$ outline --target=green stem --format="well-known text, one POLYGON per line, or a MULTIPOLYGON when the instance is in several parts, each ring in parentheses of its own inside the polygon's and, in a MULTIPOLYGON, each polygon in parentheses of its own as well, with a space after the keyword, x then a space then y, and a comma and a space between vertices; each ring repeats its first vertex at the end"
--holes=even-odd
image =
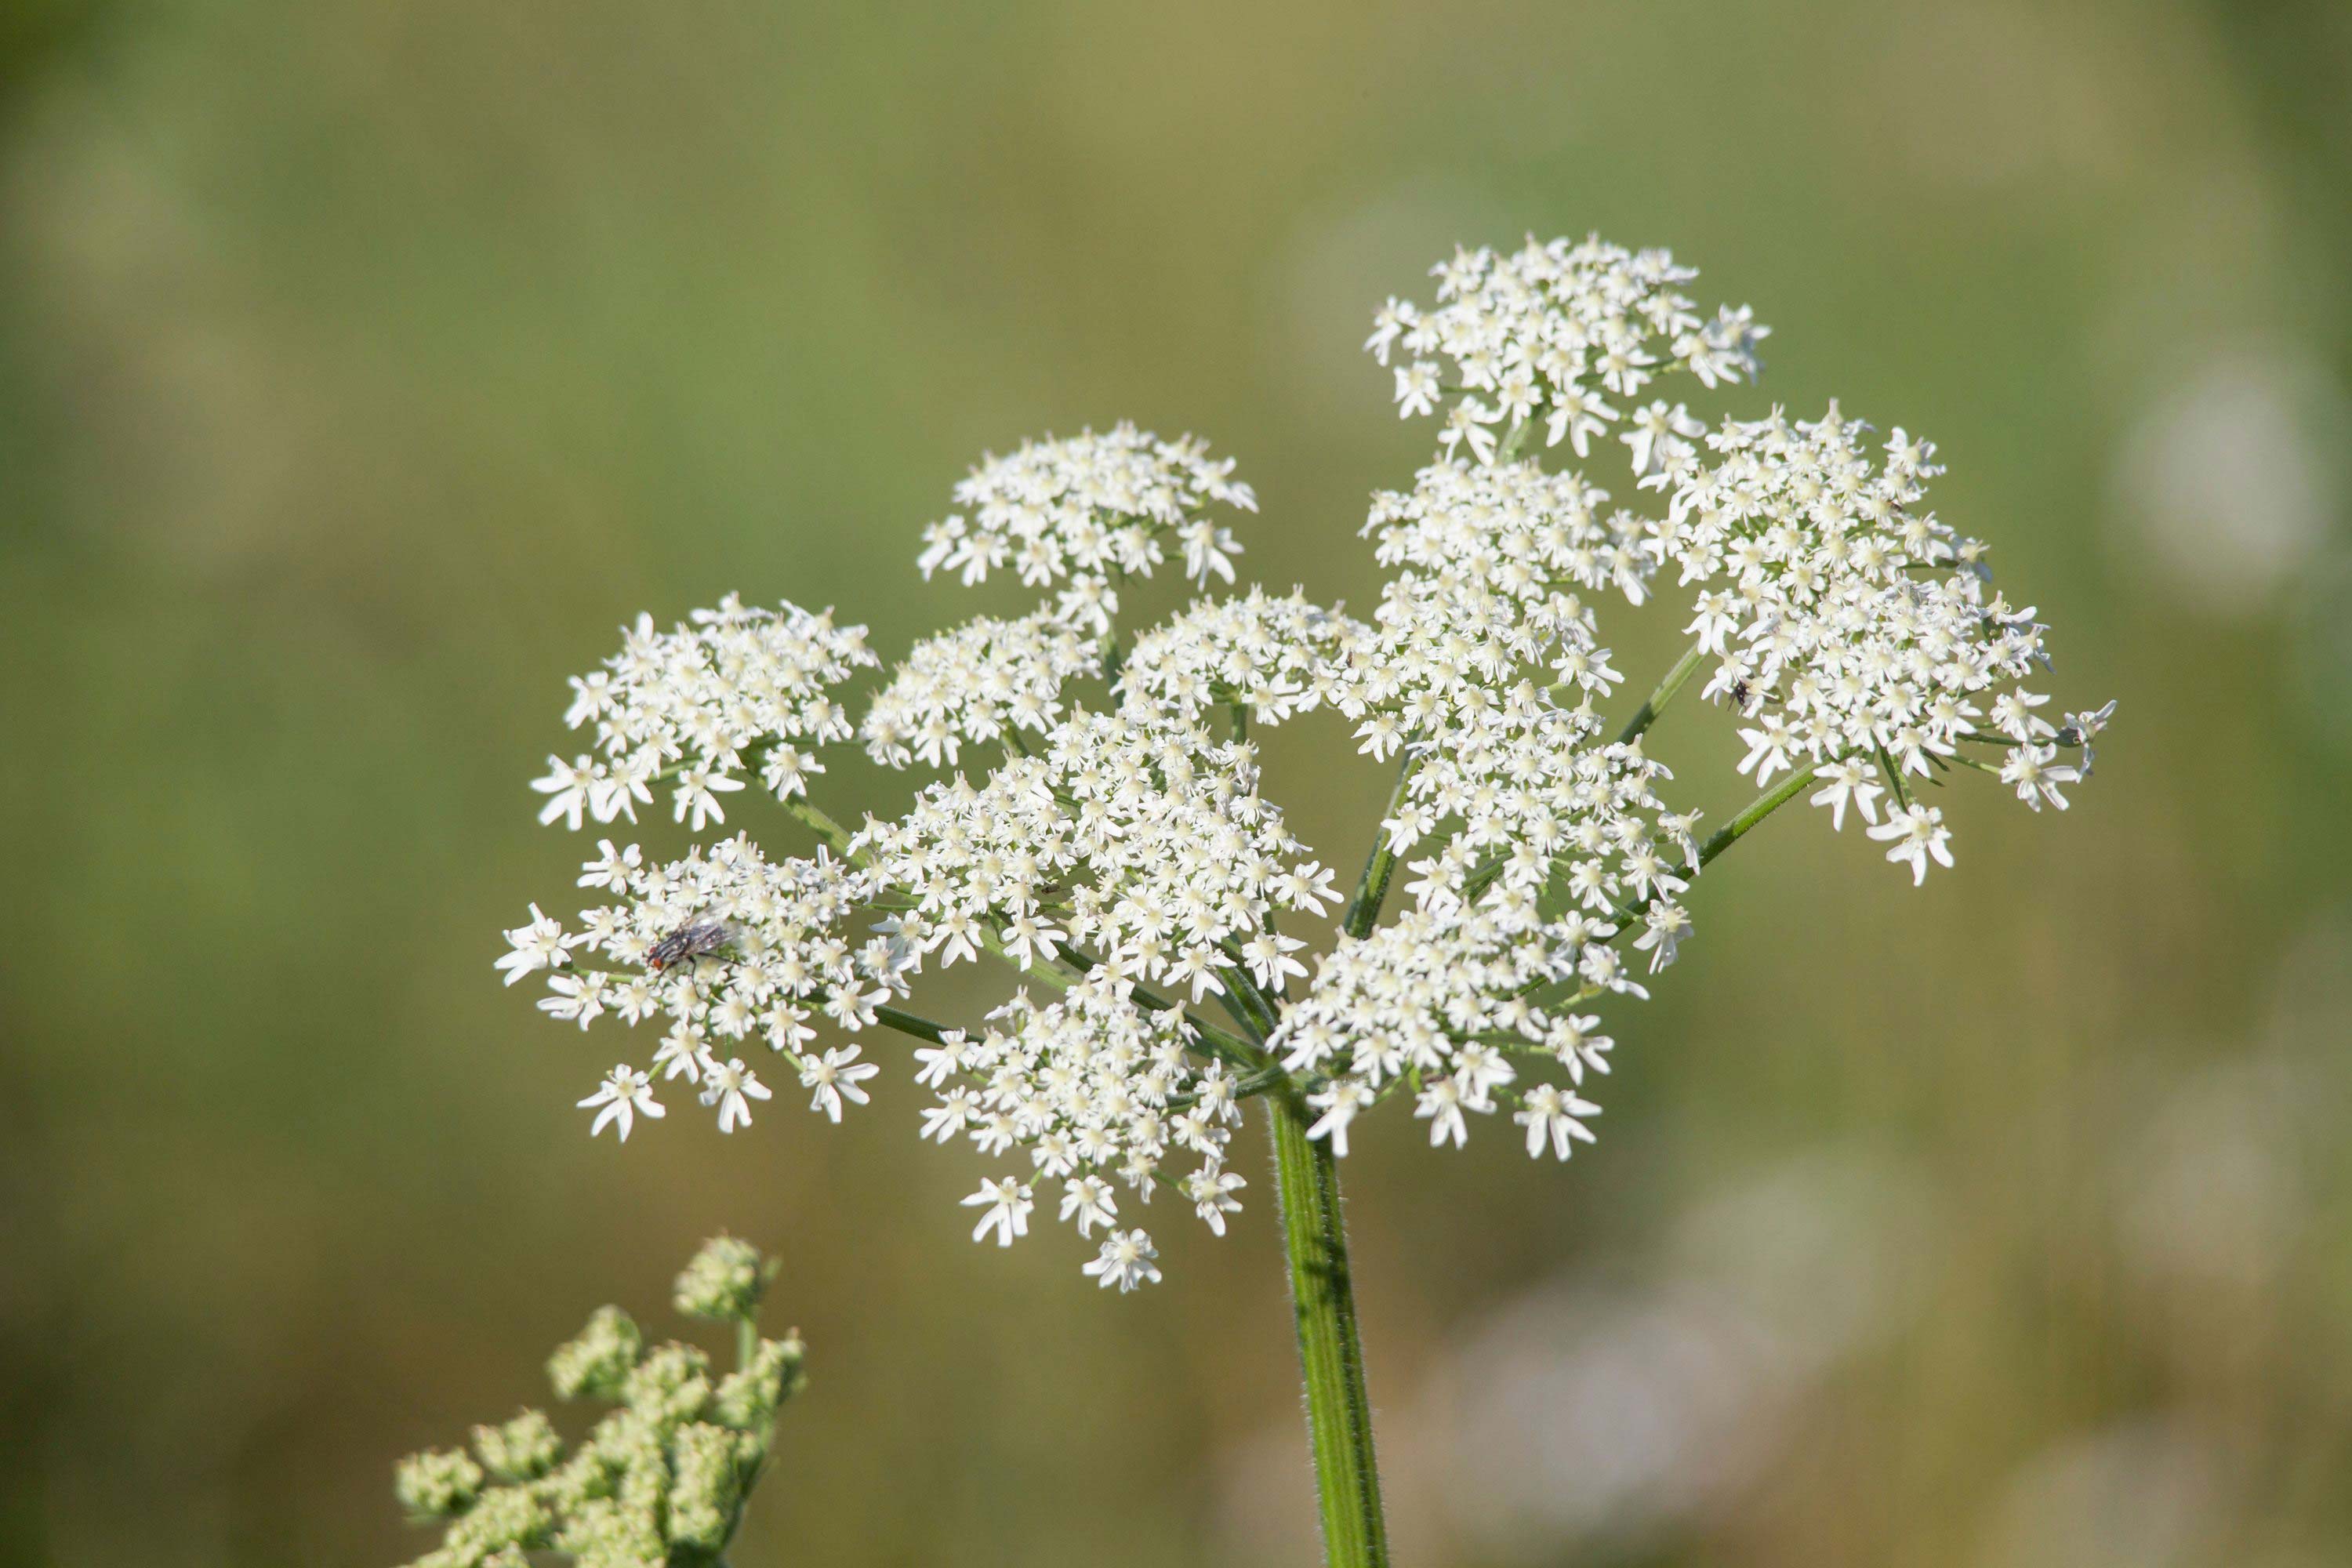
POLYGON ((853 836, 850 831, 805 797, 800 797, 786 805, 786 810, 820 834, 837 853, 847 855, 849 843, 853 836))
POLYGON ((1632 742, 1647 730, 1696 668, 1704 653, 1701 646, 1695 642, 1670 669, 1617 738, 1618 743, 1632 742))
POLYGON ((1818 768, 1812 764, 1797 769, 1783 784, 1758 798, 1702 845, 1696 865, 1701 869, 1814 781, 1818 768))
POLYGON ((1497 465, 1506 465, 1515 460, 1536 427, 1537 420, 1535 415, 1531 415, 1517 422, 1499 445, 1496 460, 1497 465))
POLYGON ((1401 760, 1398 775, 1381 823, 1375 826, 1375 845, 1360 875, 1359 886, 1343 917, 1342 930, 1347 935, 1359 938, 1368 935, 1376 924, 1394 866, 1395 857, 1385 825, 1403 803, 1417 759, 1409 742, 1401 760))
MULTIPOLYGON (((1814 781, 1818 767, 1810 764, 1798 769, 1781 784, 1760 795, 1700 846, 1696 864, 1686 864, 1682 870, 1692 878, 1814 781)), ((1611 913, 1610 918, 1618 929, 1609 940, 1612 943, 1633 929, 1634 923, 1659 898, 1655 893, 1635 905, 1611 913)))
POLYGON ((1341 1215, 1337 1162, 1328 1145, 1307 1137, 1308 1111, 1294 1090, 1266 1096, 1276 1160, 1279 1204, 1299 1347, 1328 1568, 1385 1568, 1389 1557, 1374 1452, 1371 1409, 1367 1392, 1341 1215))
POLYGON ((898 1032, 940 1046, 946 1046, 947 1027, 926 1018, 887 1005, 877 1006, 875 1010, 877 1022, 898 1032))
MULTIPOLYGON (((1759 797, 1700 846, 1695 865, 1686 863, 1680 870, 1692 878, 1814 781, 1818 766, 1810 764, 1799 769, 1780 784, 1759 797)), ((1654 891, 1648 899, 1611 911, 1607 918, 1616 928, 1603 945, 1612 944, 1631 933, 1651 906, 1659 900, 1654 891)), ((1517 993, 1520 995, 1537 995, 1559 982, 1536 981, 1517 993)))

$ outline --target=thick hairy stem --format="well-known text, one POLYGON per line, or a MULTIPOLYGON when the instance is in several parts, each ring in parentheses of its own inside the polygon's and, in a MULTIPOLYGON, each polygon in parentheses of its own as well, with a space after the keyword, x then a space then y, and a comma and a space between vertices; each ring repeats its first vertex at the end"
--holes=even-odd
POLYGON ((1695 642, 1670 669, 1617 738, 1619 743, 1630 742, 1642 735, 1655 720, 1695 671, 1703 655, 1703 647, 1695 642))
POLYGON ((1374 1451, 1371 1409, 1367 1392, 1341 1212, 1337 1162, 1328 1145, 1307 1137, 1309 1113, 1294 1090, 1267 1095, 1283 1232, 1297 1329, 1328 1568, 1385 1568, 1389 1556, 1374 1451))

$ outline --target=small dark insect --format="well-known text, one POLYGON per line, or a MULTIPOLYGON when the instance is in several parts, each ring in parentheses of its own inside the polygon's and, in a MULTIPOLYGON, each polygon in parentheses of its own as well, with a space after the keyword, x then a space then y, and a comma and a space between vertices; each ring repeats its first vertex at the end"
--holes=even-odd
POLYGON ((727 945, 733 938, 733 929, 725 921, 711 920, 689 921, 653 945, 646 953, 645 963, 649 970, 658 973, 675 964, 710 953, 727 945))
POLYGON ((1752 687, 1748 680, 1743 679, 1735 682, 1729 693, 1733 706, 1743 714, 1747 712, 1752 694, 1752 687))

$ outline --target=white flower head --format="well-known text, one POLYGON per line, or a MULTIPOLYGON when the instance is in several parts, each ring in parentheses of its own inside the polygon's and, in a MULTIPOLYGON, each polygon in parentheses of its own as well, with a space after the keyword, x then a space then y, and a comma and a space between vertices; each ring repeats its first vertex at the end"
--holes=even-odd
POLYGON ((719 796, 746 787, 740 775, 756 770, 778 799, 804 794, 813 748, 850 735, 847 715, 826 693, 857 669, 876 664, 862 626, 838 627, 829 611, 818 615, 787 603, 775 612, 746 605, 732 595, 668 632, 658 631, 649 615, 625 631, 624 648, 593 676, 576 679, 566 723, 595 731, 597 754, 549 759, 550 773, 533 786, 549 795, 541 822, 562 820, 576 831, 589 816, 601 823, 636 818, 636 806, 654 803, 656 786, 667 786, 676 819, 698 830, 726 818, 719 796))
POLYGON ((1240 550, 1228 530, 1203 514, 1212 504, 1255 511, 1255 497, 1248 486, 1232 479, 1233 461, 1210 459, 1205 445, 1190 437, 1165 441, 1122 422, 1108 432, 1028 443, 1009 456, 984 459, 955 490, 961 510, 927 528, 919 564, 926 578, 940 569, 957 573, 967 585, 984 580, 992 571, 1009 567, 1033 586, 1046 586, 1066 580, 1114 581, 1120 576, 1147 576, 1164 561, 1171 540, 1184 552, 1186 574, 1202 583, 1212 574, 1232 581, 1231 557, 1240 550))
MULTIPOLYGON (((1621 417, 1625 406, 1665 370, 1686 370, 1706 387, 1754 377, 1756 342, 1769 333, 1744 308, 1705 317, 1679 288, 1697 276, 1662 250, 1632 251, 1590 238, 1528 243, 1516 252, 1465 248, 1436 268, 1438 304, 1428 310, 1392 300, 1380 311, 1368 347, 1385 364, 1397 354, 1396 398, 1404 416, 1433 412, 1449 392, 1458 397, 1447 419, 1444 445, 1467 444, 1477 462, 1494 460, 1496 426, 1541 419, 1550 446, 1567 442, 1580 458, 1590 454, 1590 438, 1621 417)), ((1661 405, 1635 416, 1636 473, 1650 468, 1660 443, 1696 435, 1685 413, 1661 405)))
POLYGON ((1874 458, 1867 426, 1832 405, 1820 420, 1792 423, 1777 412, 1759 421, 1727 421, 1705 438, 1711 458, 1685 447, 1662 461, 1654 480, 1671 496, 1667 518, 1649 526, 1644 549, 1698 589, 1689 629, 1716 661, 1705 691, 1734 707, 1748 750, 1738 768, 1764 786, 1778 773, 1810 768, 1823 786, 1810 796, 1842 828, 1848 805, 1874 825, 1882 797, 1894 797, 1895 827, 1871 837, 1899 841, 1889 856, 1923 878, 1928 858, 1950 865, 1947 829, 1926 832, 1906 792, 1965 764, 1999 775, 2030 806, 2067 805, 2060 787, 2088 774, 2089 742, 2114 705, 2055 729, 2035 710, 2049 700, 2024 687, 2047 663, 2043 625, 1992 589, 1984 544, 1958 534, 1926 507, 1926 481, 1939 472, 1932 445, 1897 429, 1874 458))
POLYGON ((671 858, 603 838, 577 878, 595 903, 563 920, 531 907, 496 963, 507 984, 543 974, 542 1010, 572 1025, 653 1025, 646 1066, 619 1065, 588 1100, 594 1132, 663 1115, 652 1085, 684 1081, 731 1134, 788 1073, 828 1123, 867 1103, 908 1036, 917 1138, 983 1159, 972 1237, 1009 1247, 1043 1209, 1094 1249, 1084 1274, 1124 1293, 1160 1279, 1155 1245, 1132 1221, 1161 1191, 1221 1236, 1248 1189, 1231 1146, 1247 1098, 1272 1092, 1334 1156, 1391 1100, 1444 1148, 1507 1115, 1531 1157, 1565 1161, 1593 1131, 1615 1042, 1602 1024, 1675 963, 1706 906, 1699 870, 1769 811, 1799 795, 1862 829, 1916 880, 1955 862, 1944 813, 1916 796, 1965 767, 1991 773, 2030 807, 2066 809, 2115 705, 2058 716, 2042 687, 2045 627, 1992 588, 1986 551, 1927 509, 1934 447, 1899 428, 1883 444, 1844 414, 1705 422, 1690 403, 1755 374, 1761 329, 1745 310, 1702 313, 1672 257, 1587 240, 1461 252, 1440 268, 1434 306, 1390 301, 1366 346, 1392 368, 1402 414, 1439 416, 1434 453, 1407 488, 1373 495, 1361 536, 1384 578, 1360 613, 1240 583, 1228 512, 1256 507, 1228 459, 1122 425, 987 458, 955 488, 955 512, 927 529, 919 567, 975 584, 1009 570, 1041 597, 1026 615, 977 617, 915 643, 850 717, 848 684, 879 664, 862 630, 793 606, 752 609, 732 596, 665 633, 643 616, 601 668, 572 681, 567 722, 593 738, 536 780, 544 822, 607 823, 660 808, 696 842, 671 858), (1360 876, 1310 853, 1264 785, 1258 731, 1309 720, 1394 775, 1360 876), (1685 679, 1735 716, 1741 773, 1769 794, 1708 838, 1643 732, 1685 679), (1603 626, 1660 593, 1690 594, 1690 652, 1625 724, 1639 692, 1603 626), (876 764, 920 773, 899 807, 836 822, 810 797, 830 775, 824 748, 854 741, 876 764), (927 1020, 929 970, 987 963, 1010 970, 1009 993, 953 1026, 927 1020), (1121 626, 1123 591, 1173 561, 1207 595, 1150 627, 1121 626), (816 846, 762 847, 756 783, 816 846), (1573 465, 1618 465, 1607 489, 1573 465))

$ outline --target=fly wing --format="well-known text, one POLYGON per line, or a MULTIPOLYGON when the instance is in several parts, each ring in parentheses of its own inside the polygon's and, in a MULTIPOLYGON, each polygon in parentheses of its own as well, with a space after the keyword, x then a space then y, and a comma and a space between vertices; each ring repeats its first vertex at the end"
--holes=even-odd
POLYGON ((732 929, 725 921, 711 920, 694 920, 682 925, 653 945, 646 952, 645 961, 648 969, 658 972, 680 962, 714 952, 725 946, 732 938, 732 929))

